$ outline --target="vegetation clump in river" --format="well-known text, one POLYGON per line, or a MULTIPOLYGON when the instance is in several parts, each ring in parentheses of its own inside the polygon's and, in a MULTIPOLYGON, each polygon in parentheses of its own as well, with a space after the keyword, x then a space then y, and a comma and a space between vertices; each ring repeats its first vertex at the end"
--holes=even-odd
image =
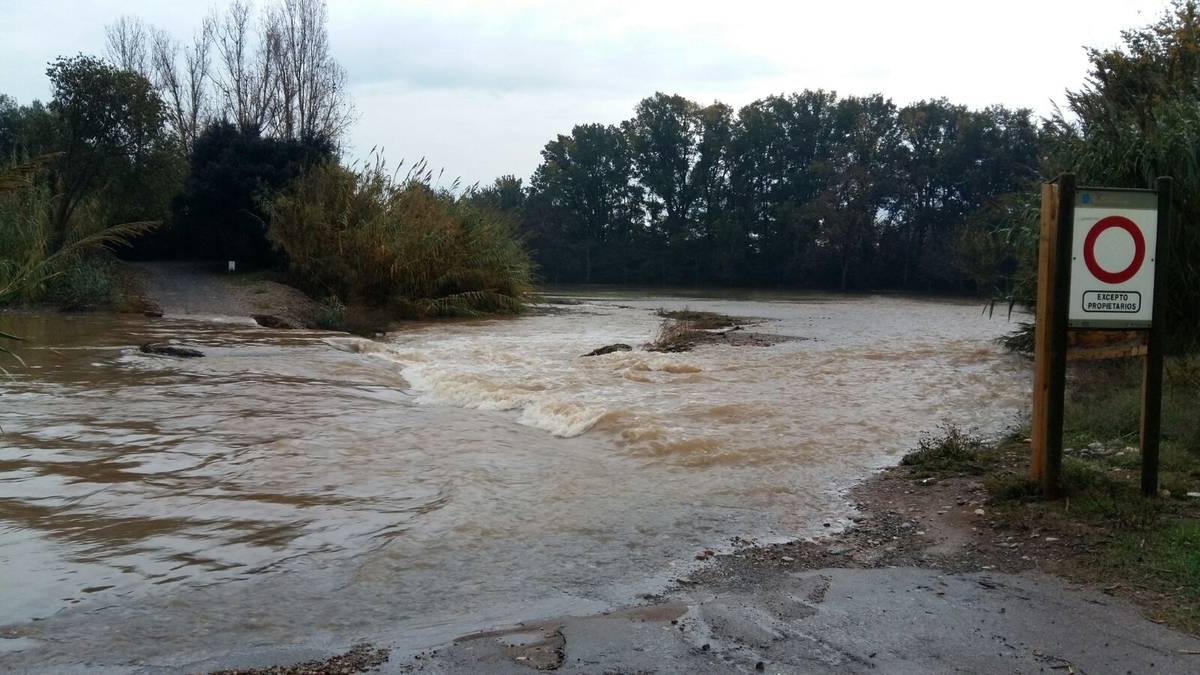
POLYGON ((290 275, 308 291, 325 296, 330 310, 340 301, 389 308, 395 316, 410 318, 488 313, 510 313, 522 310, 533 287, 533 265, 504 215, 430 186, 429 175, 420 165, 400 181, 390 176, 382 159, 365 168, 353 170, 331 162, 314 167, 278 196, 271 206, 268 237, 285 254, 290 275))
POLYGON ((690 351, 698 346, 722 344, 730 346, 767 346, 805 338, 774 333, 745 331, 746 327, 763 322, 758 320, 684 308, 680 310, 660 309, 655 313, 663 319, 653 340, 643 345, 647 351, 673 353, 690 351))

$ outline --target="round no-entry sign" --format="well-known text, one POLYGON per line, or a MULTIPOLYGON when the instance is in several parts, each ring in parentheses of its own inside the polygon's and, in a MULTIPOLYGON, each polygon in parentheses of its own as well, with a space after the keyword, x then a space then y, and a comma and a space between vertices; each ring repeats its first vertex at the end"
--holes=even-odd
POLYGON ((1083 252, 1085 264, 1095 278, 1107 284, 1119 284, 1131 280, 1141 268, 1145 259, 1146 247, 1145 237, 1134 222, 1123 216, 1113 215, 1101 219, 1092 226, 1085 237, 1083 252), (1119 228, 1128 233, 1134 244, 1134 254, 1132 260, 1125 269, 1117 271, 1106 270, 1096 259, 1096 244, 1101 234, 1112 228, 1119 228))
POLYGON ((1157 196, 1152 191, 1086 189, 1077 194, 1073 217, 1069 325, 1079 328, 1134 328, 1150 326, 1152 319, 1155 259, 1158 223, 1157 196))

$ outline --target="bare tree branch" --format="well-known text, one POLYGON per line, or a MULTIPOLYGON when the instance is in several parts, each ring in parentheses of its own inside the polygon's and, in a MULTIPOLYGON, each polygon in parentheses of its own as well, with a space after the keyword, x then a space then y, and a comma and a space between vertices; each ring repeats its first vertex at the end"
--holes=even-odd
POLYGON ((150 72, 147 46, 149 29, 141 19, 136 17, 121 16, 112 24, 105 26, 107 58, 118 67, 147 76, 150 72))
POLYGON ((329 14, 325 0, 271 0, 255 22, 253 0, 233 0, 223 14, 211 14, 188 46, 182 46, 174 37, 135 18, 123 17, 106 29, 109 59, 121 68, 135 70, 150 79, 166 105, 168 125, 182 147, 189 153, 198 135, 211 118, 225 118, 245 131, 253 129, 287 139, 324 138, 336 143, 353 122, 354 114, 349 98, 347 73, 332 56, 327 26, 329 14))

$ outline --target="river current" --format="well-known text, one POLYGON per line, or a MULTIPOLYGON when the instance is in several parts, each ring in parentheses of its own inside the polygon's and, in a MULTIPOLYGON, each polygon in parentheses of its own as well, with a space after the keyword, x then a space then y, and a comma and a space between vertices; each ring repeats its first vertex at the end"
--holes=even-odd
POLYGON ((732 537, 766 541, 816 535, 853 515, 842 494, 853 482, 892 462, 924 432, 949 422, 992 435, 1017 422, 1027 402, 1029 365, 993 343, 1014 324, 982 313, 980 304, 899 297, 761 294, 688 297, 587 290, 522 318, 416 324, 378 341, 311 331, 273 331, 236 318, 0 314, 0 329, 28 337, 0 390, 0 667, 66 670, 151 665, 180 669, 218 654, 280 644, 343 646, 363 639, 406 648, 434 644, 464 632, 547 615, 605 610, 686 573, 699 550, 727 548, 732 537), (704 346, 687 353, 622 352, 583 359, 582 354, 612 342, 640 345, 653 337, 660 321, 654 309, 687 307, 761 319, 753 329, 800 338, 768 347, 704 346), (139 343, 171 340, 203 350, 206 358, 181 359, 141 354, 139 343))

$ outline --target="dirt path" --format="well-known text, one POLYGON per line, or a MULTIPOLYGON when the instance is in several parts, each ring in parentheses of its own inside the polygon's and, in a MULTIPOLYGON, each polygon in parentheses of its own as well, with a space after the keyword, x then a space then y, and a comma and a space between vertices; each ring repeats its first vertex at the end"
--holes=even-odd
POLYGON ((220 266, 214 263, 180 262, 155 262, 151 263, 137 263, 132 266, 138 276, 147 301, 165 315, 216 317, 250 317, 256 315, 269 315, 278 317, 295 326, 306 326, 311 320, 313 301, 301 292, 291 287, 253 275, 229 274, 221 271, 220 266))

